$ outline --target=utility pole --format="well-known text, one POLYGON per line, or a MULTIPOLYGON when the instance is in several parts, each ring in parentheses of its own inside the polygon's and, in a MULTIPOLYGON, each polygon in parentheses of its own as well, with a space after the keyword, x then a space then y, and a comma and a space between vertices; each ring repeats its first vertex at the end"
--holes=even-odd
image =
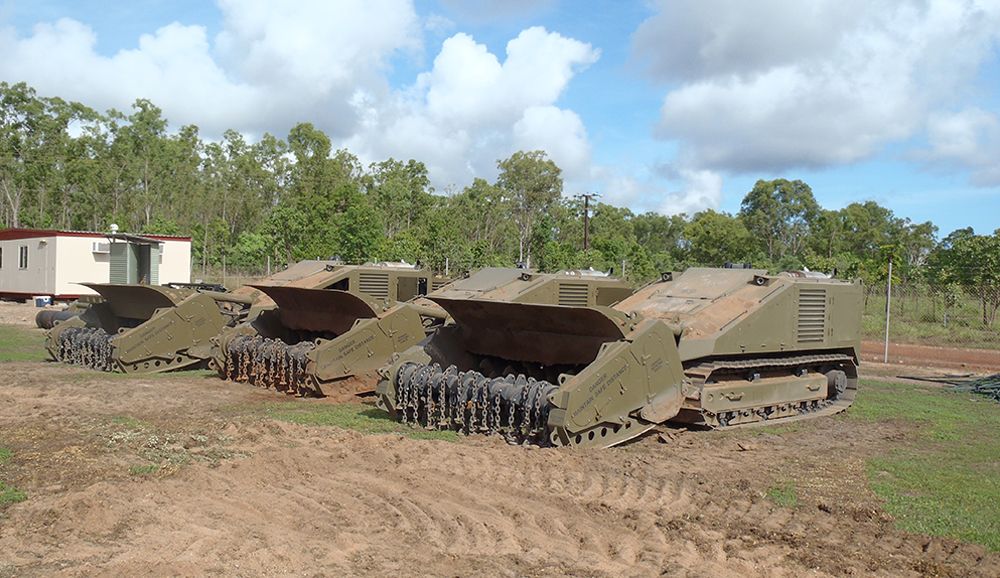
POLYGON ((585 193, 583 194, 575 195, 575 198, 583 198, 584 202, 584 250, 585 252, 589 250, 589 204, 590 200, 599 197, 600 193, 585 193))

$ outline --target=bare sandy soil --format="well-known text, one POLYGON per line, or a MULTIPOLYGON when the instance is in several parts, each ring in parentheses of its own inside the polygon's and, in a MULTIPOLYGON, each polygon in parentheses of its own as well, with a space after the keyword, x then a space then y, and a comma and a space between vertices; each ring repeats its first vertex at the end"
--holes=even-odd
MULTIPOLYGON (((0 325, 35 326, 35 317, 38 312, 43 310, 43 308, 38 308, 32 304, 28 304, 12 301, 0 301, 0 325)), ((50 309, 63 309, 63 305, 60 304, 47 307, 50 309)))
POLYGON ((862 422, 840 416, 780 427, 726 432, 669 430, 611 450, 553 450, 509 446, 497 438, 464 438, 457 442, 411 439, 395 434, 371 435, 329 427, 308 427, 272 420, 263 408, 289 402, 283 395, 200 375, 142 378, 109 376, 51 363, 0 364, 0 445, 13 450, 14 458, 0 469, 4 480, 28 492, 28 500, 0 509, 0 575, 252 575, 745 576, 1000 576, 1000 557, 978 546, 897 531, 865 484, 864 462, 914 434, 906 425, 862 422), (767 497, 768 488, 794 482, 800 502, 795 508, 780 507, 767 497), (152 462, 165 464, 157 473, 141 474, 134 467, 152 462))
MULTIPOLYGON (((931 366, 940 368, 961 369, 984 371, 1000 371, 1000 350, 992 350, 961 348, 956 348, 909 344, 890 343, 889 350, 889 359, 892 364, 901 365, 931 366)), ((864 341, 862 345, 862 357, 864 361, 877 362, 882 362, 884 358, 884 344, 880 342, 864 341)))

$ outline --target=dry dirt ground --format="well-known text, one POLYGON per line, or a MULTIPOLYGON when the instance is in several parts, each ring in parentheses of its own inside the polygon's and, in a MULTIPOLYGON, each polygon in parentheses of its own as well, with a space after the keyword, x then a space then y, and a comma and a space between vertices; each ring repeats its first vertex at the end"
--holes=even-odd
MULTIPOLYGON (((669 430, 611 450, 555 450, 508 446, 498 438, 464 438, 456 442, 412 439, 396 434, 364 434, 332 427, 295 425, 273 419, 268 412, 292 403, 281 394, 219 380, 205 374, 147 377, 110 376, 48 362, 0 363, 0 446, 13 450, 14 458, 2 467, 4 481, 26 491, 28 500, 0 508, 0 576, 182 575, 547 576, 1000 576, 1000 557, 978 546, 897 531, 866 486, 865 460, 884 453, 914 433, 906 424, 864 422, 840 416, 780 427, 726 432, 669 430), (799 505, 785 508, 768 497, 769 489, 789 484, 797 487, 799 505)), ((330 405, 329 399, 296 402, 330 405)))
MULTIPOLYGON (((977 371, 1000 371, 1000 350, 993 350, 958 348, 910 344, 890 343, 889 352, 890 365, 928 366, 946 369, 959 369, 977 371)), ((862 361, 880 363, 885 359, 884 343, 865 340, 862 344, 862 361)))
MULTIPOLYGON (((35 315, 43 309, 33 306, 35 305, 9 301, 0 301, 0 325, 35 326, 35 315)), ((64 305, 52 305, 48 309, 62 309, 64 305)))

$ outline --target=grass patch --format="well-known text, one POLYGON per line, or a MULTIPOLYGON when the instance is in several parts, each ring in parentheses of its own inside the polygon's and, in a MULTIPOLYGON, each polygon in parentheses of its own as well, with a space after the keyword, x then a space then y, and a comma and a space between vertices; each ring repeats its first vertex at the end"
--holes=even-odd
MULTIPOLYGON (((925 291, 911 287, 909 291, 905 289, 900 293, 894 292, 892 300, 892 313, 890 323, 890 339, 894 342, 946 346, 953 346, 1000 350, 996 323, 991 327, 985 326, 982 321, 981 305, 978 300, 967 295, 959 295, 951 306, 945 307, 942 297, 933 298, 925 291)), ((866 297, 862 320, 862 335, 867 339, 881 340, 885 330, 885 288, 883 287, 866 297)))
POLYGON ((111 419, 111 423, 117 426, 120 426, 127 429, 138 430, 146 429, 148 427, 146 423, 136 418, 129 416, 116 416, 111 419))
POLYGON ((994 551, 1000 551, 1000 404, 971 394, 956 393, 946 389, 917 385, 865 382, 856 402, 847 414, 848 418, 869 421, 905 420, 918 427, 918 438, 902 445, 890 454, 870 460, 867 469, 872 489, 883 501, 886 510, 895 517, 898 526, 907 531, 950 537, 982 544, 994 551))
POLYGON ((769 488, 766 493, 767 497, 780 506, 788 508, 794 508, 799 504, 799 500, 796 485, 792 482, 785 482, 769 488))
POLYGON ((7 485, 0 481, 0 506, 21 502, 27 499, 26 493, 12 486, 7 485))
POLYGON ((26 327, 0 325, 0 362, 15 362, 44 361, 47 357, 43 344, 44 334, 26 327))
MULTIPOLYGON (((7 485, 0 480, 0 506, 24 501, 27 497, 26 493, 14 487, 7 485)), ((13 458, 13 452, 9 449, 0 447, 0 465, 7 463, 13 458)))
POLYGON ((134 465, 129 468, 130 475, 135 476, 143 476, 155 474, 159 471, 160 467, 158 464, 149 464, 145 465, 134 465))
POLYGON ((856 401, 847 413, 848 417, 870 421, 887 421, 895 419, 918 423, 921 437, 928 440, 948 441, 971 440, 976 437, 975 430, 986 428, 996 428, 1000 423, 1000 404, 970 393, 959 393, 938 386, 874 382, 865 381, 862 385, 856 401))
POLYGON ((267 415, 274 419, 308 426, 331 426, 358 431, 366 434, 397 433, 416 439, 431 439, 453 441, 458 439, 458 433, 451 431, 425 430, 397 422, 386 412, 371 406, 357 403, 332 405, 311 403, 307 401, 300 403, 288 403, 277 406, 269 406, 266 410, 267 415))

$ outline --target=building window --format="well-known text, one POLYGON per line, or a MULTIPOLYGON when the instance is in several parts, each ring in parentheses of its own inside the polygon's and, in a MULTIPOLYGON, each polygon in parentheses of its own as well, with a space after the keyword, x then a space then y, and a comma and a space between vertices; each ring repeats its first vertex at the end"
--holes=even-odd
POLYGON ((3 267, 3 249, 4 248, 0 247, 0 269, 4 268, 3 267))
POLYGON ((28 269, 28 246, 23 245, 19 247, 19 269, 28 269))

